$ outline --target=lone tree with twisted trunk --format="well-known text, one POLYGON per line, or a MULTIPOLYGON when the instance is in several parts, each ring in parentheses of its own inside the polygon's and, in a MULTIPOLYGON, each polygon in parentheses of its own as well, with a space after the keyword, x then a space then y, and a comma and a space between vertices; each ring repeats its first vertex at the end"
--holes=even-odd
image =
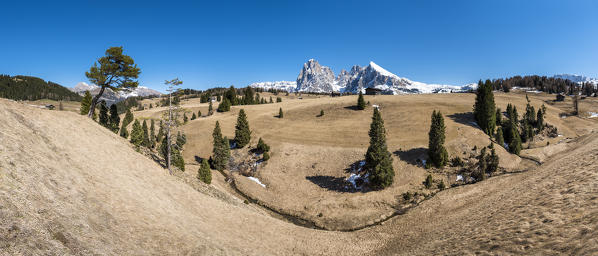
POLYGON ((381 189, 389 186, 393 183, 394 172, 392 164, 392 160, 391 153, 388 151, 386 141, 386 131, 384 127, 384 122, 378 109, 374 108, 371 126, 369 133, 370 139, 370 144, 366 153, 365 158, 366 162, 364 168, 369 174, 369 178, 372 188, 377 189, 381 189))
POLYGON ((138 87, 138 82, 134 80, 138 78, 140 70, 131 57, 123 54, 123 47, 111 47, 105 51, 105 56, 98 59, 96 63, 91 67, 89 71, 85 73, 90 82, 100 87, 99 93, 93 97, 88 114, 91 119, 94 115, 96 105, 107 87, 115 92, 132 89, 138 87))
POLYGON ((242 148, 248 144, 250 140, 251 136, 251 132, 249 126, 248 120, 244 110, 242 109, 241 109, 238 116, 237 123, 235 127, 235 137, 234 139, 236 144, 238 148, 242 148))
POLYGON ((444 120, 442 115, 440 111, 436 112, 435 109, 432 114, 431 126, 429 133, 429 142, 428 155, 432 163, 438 168, 445 166, 448 161, 448 155, 447 151, 444 146, 445 138, 445 129, 444 120))

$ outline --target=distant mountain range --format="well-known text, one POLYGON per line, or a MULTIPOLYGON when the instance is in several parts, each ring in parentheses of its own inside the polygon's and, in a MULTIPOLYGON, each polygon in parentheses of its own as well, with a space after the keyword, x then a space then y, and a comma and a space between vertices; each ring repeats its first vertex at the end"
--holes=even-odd
MULTIPOLYGON (((163 94, 160 92, 143 86, 139 86, 133 90, 127 91, 123 90, 116 93, 110 89, 106 89, 100 99, 105 100, 108 105, 112 104, 123 100, 129 97, 135 97, 139 96, 143 97, 152 96, 158 96, 163 94)), ((80 82, 72 88, 68 88, 72 91, 80 95, 84 95, 85 91, 89 91, 94 96, 99 93, 100 87, 92 84, 91 85, 84 82, 80 82)))
POLYGON ((476 83, 461 85, 451 85, 429 84, 412 81, 406 78, 402 78, 371 62, 367 66, 363 67, 355 65, 349 71, 343 70, 336 76, 329 67, 320 65, 316 60, 310 59, 304 65, 295 81, 262 82, 249 85, 251 87, 267 89, 275 89, 284 90, 292 92, 312 92, 319 93, 342 92, 357 93, 360 91, 364 92, 366 88, 375 88, 380 89, 386 94, 436 93, 451 92, 460 92, 472 90, 478 87, 476 83))
POLYGON ((579 84, 586 83, 590 83, 594 85, 594 86, 598 86, 598 79, 596 78, 590 78, 582 75, 570 74, 560 74, 552 76, 555 78, 567 79, 573 82, 575 82, 579 84))

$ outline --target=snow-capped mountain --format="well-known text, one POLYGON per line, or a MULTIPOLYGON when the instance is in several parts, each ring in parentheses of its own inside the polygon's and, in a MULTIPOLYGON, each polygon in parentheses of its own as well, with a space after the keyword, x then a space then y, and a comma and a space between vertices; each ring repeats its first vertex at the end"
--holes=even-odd
MULTIPOLYGON (((106 101, 108 105, 118 102, 130 97, 143 96, 141 97, 151 96, 155 95, 156 96, 162 95, 162 93, 152 89, 143 86, 139 86, 131 91, 122 90, 117 93, 110 89, 106 89, 102 95, 101 99, 106 101)), ((85 91, 89 91, 94 96, 99 93, 100 87, 96 85, 92 84, 91 85, 84 82, 80 82, 72 88, 70 90, 80 95, 84 95, 85 91)))
POLYGON ((259 82, 250 84, 249 87, 258 88, 262 88, 266 90, 270 89, 281 90, 292 92, 296 90, 297 85, 296 81, 277 81, 275 82, 259 82))
POLYGON ((555 78, 567 79, 573 82, 575 82, 579 84, 586 83, 590 83, 594 85, 594 86, 598 86, 598 79, 596 78, 590 78, 582 75, 570 74, 560 74, 552 76, 555 78))
POLYGON ((319 64, 316 60, 310 58, 303 66, 296 81, 296 86, 292 88, 292 82, 285 82, 284 86, 278 82, 270 82, 254 83, 249 86, 267 89, 273 88, 282 89, 283 87, 292 92, 315 92, 319 93, 340 92, 358 93, 360 91, 364 92, 366 88, 376 88, 380 89, 386 94, 425 93, 459 92, 472 90, 477 88, 477 84, 469 84, 461 86, 450 85, 428 84, 412 81, 408 79, 400 77, 386 70, 373 62, 370 62, 368 66, 362 67, 356 65, 352 67, 350 71, 342 70, 336 77, 330 68, 319 64))

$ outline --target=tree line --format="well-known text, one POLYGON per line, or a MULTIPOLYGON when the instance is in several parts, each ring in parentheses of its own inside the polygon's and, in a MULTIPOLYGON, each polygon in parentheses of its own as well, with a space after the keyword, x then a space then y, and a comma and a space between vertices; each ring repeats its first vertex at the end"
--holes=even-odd
POLYGON ((29 100, 31 101, 43 99, 47 99, 61 101, 80 101, 82 97, 63 86, 53 82, 47 82, 40 78, 29 76, 18 76, 0 75, 0 97, 16 100, 29 100))

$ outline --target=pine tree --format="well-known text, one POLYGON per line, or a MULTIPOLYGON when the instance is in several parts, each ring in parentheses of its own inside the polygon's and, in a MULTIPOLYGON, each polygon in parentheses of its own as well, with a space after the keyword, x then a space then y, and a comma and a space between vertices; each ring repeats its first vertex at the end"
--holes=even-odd
POLYGON ((187 118, 186 113, 183 113, 183 123, 185 123, 185 125, 188 121, 188 116, 187 118))
POLYGON ((125 116, 123 120, 123 124, 124 123, 127 125, 131 123, 132 122, 133 122, 134 117, 131 111, 129 110, 131 109, 127 109, 125 116))
POLYGON ((364 99, 363 94, 360 90, 357 102, 357 108, 360 110, 364 110, 366 108, 366 104, 364 99))
POLYGON ((208 112, 208 116, 211 116, 213 113, 213 108, 212 101, 209 102, 208 112))
POLYGON ((504 141, 502 129, 497 129, 497 131, 495 137, 496 143, 498 144, 502 147, 504 147, 504 141))
POLYGON ((230 155, 230 151, 228 143, 228 140, 225 136, 223 139, 219 123, 217 120, 212 136, 213 136, 213 149, 212 164, 215 169, 221 171, 225 169, 227 165, 230 155))
POLYGON ((283 112, 281 107, 279 110, 279 113, 278 118, 283 118, 283 112))
POLYGON ((491 151, 490 155, 488 156, 487 161, 488 161, 487 166, 486 172, 491 174, 491 175, 498 170, 499 160, 499 158, 496 152, 492 143, 490 143, 489 147, 491 151))
POLYGON ((198 170, 198 174, 197 178, 201 181, 207 184, 210 184, 211 182, 212 177, 211 176, 211 172, 209 164, 207 160, 205 159, 203 159, 200 167, 198 170))
POLYGON ((198 110, 197 116, 198 118, 202 117, 202 114, 200 110, 198 110))
POLYGON ((251 133, 248 122, 247 117, 244 110, 242 109, 241 109, 238 116, 237 123, 235 127, 235 138, 234 138, 236 145, 238 148, 242 148, 246 146, 249 142, 251 137, 251 133))
POLYGON ((142 146, 147 147, 151 147, 151 143, 149 139, 149 135, 148 128, 146 120, 144 120, 142 126, 143 135, 142 140, 142 146))
POLYGON ((84 96, 81 102, 80 110, 80 114, 83 115, 87 115, 89 111, 91 105, 92 97, 89 91, 86 91, 84 96))
POLYGON ((197 117, 195 113, 193 113, 191 119, 191 120, 195 120, 197 117))
POLYGON ((474 115, 477 123, 480 128, 487 134, 492 135, 496 126, 496 118, 495 105, 493 93, 493 88, 492 83, 488 79, 484 84, 480 79, 476 93, 476 98, 474 108, 474 115))
POLYGON ((184 172, 185 170, 185 165, 184 160, 182 154, 180 150, 176 148, 173 148, 172 151, 172 161, 173 165, 179 169, 184 172))
POLYGON ((320 117, 324 116, 324 112, 325 111, 321 110, 319 116, 320 117))
POLYGON ((273 99, 272 96, 270 96, 269 101, 269 103, 273 103, 273 99))
POLYGON ((99 105, 100 109, 99 116, 99 124, 105 127, 110 128, 109 123, 108 109, 106 105, 105 101, 101 101, 99 105))
POLYGON ((519 133, 515 125, 513 123, 510 127, 512 136, 512 138, 509 144, 509 151, 514 154, 519 155, 520 152, 522 147, 521 142, 522 144, 521 139, 519 133))
POLYGON ((428 155, 433 164, 438 168, 445 166, 448 161, 448 154, 444 146, 445 138, 445 130, 444 119, 441 113, 434 110, 432 114, 431 120, 431 124, 429 134, 429 146, 428 155))
POLYGON ((545 107, 546 106, 542 105, 542 108, 538 109, 537 115, 536 116, 537 120, 536 125, 536 129, 537 127, 539 131, 542 131, 544 128, 545 122, 544 124, 545 107))
POLYGON ((164 134, 163 125, 163 123, 161 119, 160 122, 158 133, 156 137, 156 142, 161 142, 163 138, 164 134))
POLYGON ((129 134, 127 130, 127 124, 123 121, 122 125, 120 129, 120 136, 126 139, 127 137, 128 139, 129 134))
POLYGON ((497 108, 496 111, 496 126, 501 126, 502 124, 502 113, 500 108, 497 108))
POLYGON ((256 147, 261 153, 268 152, 270 149, 269 145, 266 144, 262 139, 263 138, 259 138, 258 143, 256 147))
POLYGON ((141 146, 143 142, 143 130, 139 121, 136 119, 133 124, 131 132, 131 137, 130 142, 136 146, 141 146))
POLYGON ((155 130, 155 123, 154 119, 151 119, 150 132, 150 142, 151 148, 155 148, 156 141, 155 130))
POLYGON ((226 112, 230 111, 231 104, 228 98, 224 98, 222 102, 219 105, 217 110, 219 111, 217 112, 226 112))
POLYGON ((478 158, 478 170, 475 176, 477 176, 475 178, 479 180, 485 180, 486 178, 486 171, 488 168, 488 157, 486 154, 486 147, 483 147, 480 154, 478 158))
POLYGON ((394 172, 392 164, 392 158, 390 153, 387 148, 386 139, 386 131, 384 127, 384 122, 378 109, 374 108, 371 126, 369 132, 370 140, 370 144, 366 153, 365 158, 366 163, 364 167, 369 174, 369 178, 371 186, 376 189, 381 189, 389 186, 392 184, 394 176, 394 172))
MULTIPOLYGON (((282 102, 282 98, 281 97, 277 97, 276 102, 278 103, 282 102)), ((288 97, 288 93, 287 91, 287 95, 288 97)))
POLYGON ((110 114, 109 123, 111 128, 114 133, 118 133, 119 129, 120 119, 120 115, 119 117, 117 106, 116 104, 112 104, 110 107, 110 114))

